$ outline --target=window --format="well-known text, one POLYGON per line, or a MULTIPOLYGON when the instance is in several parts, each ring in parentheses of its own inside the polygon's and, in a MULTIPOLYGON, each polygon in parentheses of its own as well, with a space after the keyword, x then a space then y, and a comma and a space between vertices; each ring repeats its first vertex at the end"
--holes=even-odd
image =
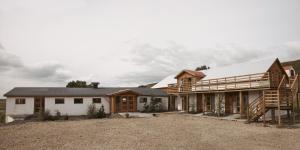
POLYGON ((81 98, 75 98, 74 100, 74 104, 83 104, 83 99, 81 98))
POLYGON ((93 98, 93 103, 101 103, 101 98, 93 98))
POLYGON ((55 100, 55 104, 64 104, 64 99, 62 98, 56 98, 55 100))
POLYGON ((25 98, 19 98, 15 99, 15 104, 25 104, 26 102, 25 98))
POLYGON ((160 98, 154 98, 154 101, 157 103, 161 103, 162 101, 162 99, 160 98))
POLYGON ((295 71, 294 70, 290 70, 290 73, 293 78, 295 75, 295 71))
POLYGON ((142 97, 144 98, 140 98, 139 102, 142 103, 147 103, 147 97, 142 97))

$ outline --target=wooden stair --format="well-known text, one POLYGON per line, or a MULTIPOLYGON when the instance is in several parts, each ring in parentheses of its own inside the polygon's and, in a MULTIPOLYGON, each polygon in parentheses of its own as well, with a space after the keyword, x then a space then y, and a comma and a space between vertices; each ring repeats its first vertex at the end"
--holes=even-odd
MULTIPOLYGON (((258 121, 259 118, 263 117, 264 123, 265 121, 265 116, 264 116, 268 111, 272 109, 275 110, 287 110, 292 112, 293 114, 294 110, 294 105, 296 96, 299 91, 298 87, 299 77, 297 74, 296 77, 289 80, 288 81, 284 75, 277 89, 272 89, 264 90, 262 95, 260 96, 249 104, 248 109, 247 115, 248 117, 248 122, 258 121)), ((278 121, 280 126, 280 115, 278 121)))

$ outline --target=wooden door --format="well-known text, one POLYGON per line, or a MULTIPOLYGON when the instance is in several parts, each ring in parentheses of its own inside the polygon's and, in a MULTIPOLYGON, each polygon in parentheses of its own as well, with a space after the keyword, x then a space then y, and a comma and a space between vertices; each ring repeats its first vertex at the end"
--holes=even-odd
POLYGON ((188 107, 187 101, 187 97, 186 96, 182 96, 182 109, 183 111, 187 111, 187 105, 188 107))
POLYGON ((203 105, 202 98, 202 94, 197 94, 197 108, 198 112, 203 112, 203 105))
POLYGON ((225 114, 232 114, 233 112, 233 107, 234 93, 226 93, 225 96, 225 114))
POLYGON ((169 108, 169 111, 174 111, 175 109, 175 101, 176 97, 174 96, 170 96, 169 99, 169 106, 168 104, 169 108))
POLYGON ((42 97, 35 97, 34 100, 34 113, 36 114, 44 111, 45 104, 44 103, 44 98, 42 97))
POLYGON ((119 112, 135 112, 136 110, 136 96, 130 95, 123 95, 125 96, 120 96, 120 108, 119 112))
POLYGON ((133 96, 128 96, 128 112, 134 112, 134 100, 133 96))

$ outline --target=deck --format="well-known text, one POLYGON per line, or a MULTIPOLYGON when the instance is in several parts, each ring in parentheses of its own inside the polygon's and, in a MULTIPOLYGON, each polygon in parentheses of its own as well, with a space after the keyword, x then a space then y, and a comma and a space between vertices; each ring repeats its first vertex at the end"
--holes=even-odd
POLYGON ((261 73, 245 75, 229 77, 220 78, 205 80, 201 80, 195 83, 187 83, 189 82, 182 83, 179 87, 178 84, 169 84, 168 89, 168 93, 179 93, 196 92, 200 92, 221 91, 237 90, 250 89, 257 89, 270 88, 270 77, 268 72, 263 72, 265 73, 261 73))

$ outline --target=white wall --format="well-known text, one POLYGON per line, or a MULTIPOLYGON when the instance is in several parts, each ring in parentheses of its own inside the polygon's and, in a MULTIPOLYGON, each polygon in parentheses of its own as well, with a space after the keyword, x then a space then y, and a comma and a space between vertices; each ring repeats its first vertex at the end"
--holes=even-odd
POLYGON ((177 96, 175 100, 175 110, 181 111, 182 109, 182 100, 180 96, 177 96))
POLYGON ((45 100, 45 110, 49 110, 51 113, 51 114, 55 115, 56 111, 58 111, 62 114, 60 115, 65 115, 67 114, 71 116, 83 115, 87 115, 88 106, 93 103, 92 99, 95 98, 101 98, 101 103, 97 104, 95 104, 97 108, 100 108, 103 104, 105 111, 105 113, 110 113, 110 106, 109 101, 110 101, 108 97, 77 97, 79 98, 83 98, 83 103, 81 104, 74 104, 74 97, 65 97, 64 100, 64 104, 55 104, 55 98, 60 98, 58 97, 46 97, 45 100))
POLYGON ((147 102, 146 105, 150 105, 151 99, 151 97, 143 96, 138 96, 137 99, 137 111, 144 111, 144 103, 140 103, 140 99, 145 98, 147 98, 147 102))
MULTIPOLYGON (((32 97, 26 97, 25 100, 25 104, 15 104, 15 100, 17 97, 12 97, 8 97, 6 101, 6 115, 32 115, 34 112, 34 98, 32 97)), ((22 98, 24 97, 19 97, 17 98, 22 98)))
POLYGON ((194 106, 194 111, 197 111, 197 95, 196 94, 193 94, 189 95, 189 111, 191 111, 193 110, 192 106, 193 108, 194 106))
MULTIPOLYGON (((144 98, 146 97, 147 99, 147 105, 150 105, 151 99, 152 98, 148 96, 138 96, 137 99, 137 111, 143 111, 144 109, 144 103, 140 103, 140 99, 144 98)), ((152 97, 155 98, 161 98, 162 100, 162 109, 163 111, 167 111, 168 109, 168 97, 152 97)))

